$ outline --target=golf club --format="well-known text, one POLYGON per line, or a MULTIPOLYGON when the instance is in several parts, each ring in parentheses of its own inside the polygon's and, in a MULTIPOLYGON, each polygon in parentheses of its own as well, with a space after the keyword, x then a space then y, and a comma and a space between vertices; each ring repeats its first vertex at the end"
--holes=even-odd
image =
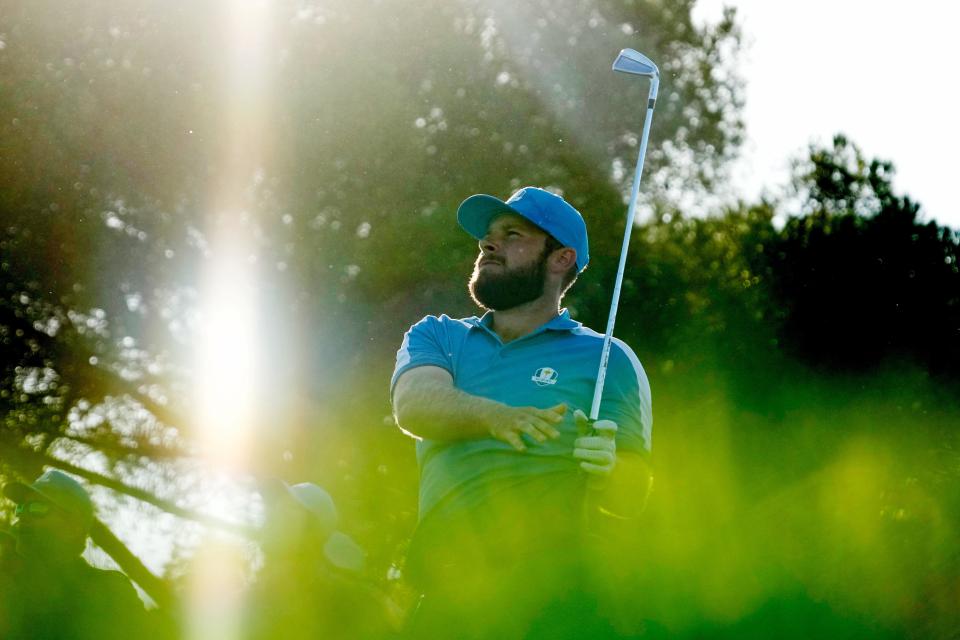
POLYGON ((646 115, 643 128, 638 159, 634 175, 622 247, 602 349, 601 359, 589 417, 591 421, 597 421, 601 400, 608 364, 611 342, 618 306, 630 237, 635 218, 636 206, 649 133, 659 87, 659 69, 648 57, 632 49, 623 49, 614 61, 612 69, 618 72, 649 78, 650 82, 646 115))

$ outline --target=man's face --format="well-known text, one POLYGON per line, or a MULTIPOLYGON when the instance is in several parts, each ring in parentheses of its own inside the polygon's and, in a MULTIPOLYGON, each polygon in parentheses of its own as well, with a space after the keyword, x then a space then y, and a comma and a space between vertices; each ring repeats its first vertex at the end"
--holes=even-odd
POLYGON ((86 534, 75 518, 61 509, 43 500, 30 498, 27 502, 17 505, 16 518, 13 527, 13 532, 17 540, 16 549, 18 554, 27 559, 49 560, 66 557, 77 557, 82 553, 85 542, 86 534))
POLYGON ((546 256, 544 250, 547 236, 544 232, 521 216, 510 214, 504 214, 494 219, 489 226, 487 234, 480 242, 480 254, 477 259, 469 283, 469 290, 474 301, 483 308, 498 311, 510 309, 539 298, 544 292, 546 256))

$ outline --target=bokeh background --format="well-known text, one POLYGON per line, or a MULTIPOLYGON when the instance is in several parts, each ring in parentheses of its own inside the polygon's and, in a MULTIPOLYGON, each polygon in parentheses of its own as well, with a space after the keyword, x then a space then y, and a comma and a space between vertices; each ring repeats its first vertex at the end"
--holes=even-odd
MULTIPOLYGON (((342 529, 368 551, 364 579, 404 604, 403 554, 416 520, 417 475, 412 442, 394 427, 387 386, 405 328, 427 314, 473 315, 465 284, 477 247, 455 224, 456 205, 473 192, 499 195, 529 183, 558 191, 586 215, 593 261, 564 302, 580 322, 604 327, 647 92, 646 82, 609 72, 617 50, 634 47, 657 61, 663 74, 615 335, 632 344, 650 376, 654 401, 655 490, 626 562, 641 587, 636 606, 651 624, 675 637, 953 637, 960 625, 960 233, 929 220, 921 204, 892 188, 896 160, 866 157, 843 133, 793 159, 793 187, 784 196, 709 208, 744 140, 744 80, 738 72, 743 35, 734 11, 707 25, 690 20, 694 2, 437 0, 218 2, 4 0, 0 16, 0 476, 5 480, 34 478, 48 464, 84 479, 109 530, 88 553, 94 563, 116 562, 180 618, 204 615, 196 575, 212 565, 225 590, 255 583, 262 559, 253 534, 264 516, 258 489, 264 478, 318 482, 336 499, 342 529)), ((3 502, 0 518, 9 525, 13 505, 3 502)))

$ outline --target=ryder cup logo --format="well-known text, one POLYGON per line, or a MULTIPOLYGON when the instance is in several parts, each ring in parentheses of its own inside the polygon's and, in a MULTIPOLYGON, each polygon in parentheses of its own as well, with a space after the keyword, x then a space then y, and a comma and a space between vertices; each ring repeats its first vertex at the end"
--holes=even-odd
POLYGON ((531 379, 534 382, 539 386, 543 386, 552 385, 556 383, 559 374, 553 369, 548 367, 542 367, 535 372, 531 379))

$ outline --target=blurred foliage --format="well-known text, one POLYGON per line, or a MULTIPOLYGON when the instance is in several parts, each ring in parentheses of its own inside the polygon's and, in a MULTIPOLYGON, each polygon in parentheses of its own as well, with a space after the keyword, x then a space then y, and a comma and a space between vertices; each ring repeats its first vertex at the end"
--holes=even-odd
POLYGON ((114 4, 14 0, 0 16, 0 286, 0 476, 30 478, 45 464, 63 465, 110 490, 96 493, 101 512, 135 551, 171 546, 147 565, 181 581, 204 529, 183 526, 184 519, 242 532, 257 523, 256 477, 322 483, 338 501, 344 527, 369 551, 370 581, 384 583, 415 523, 416 475, 412 446, 392 425, 386 387, 403 331, 425 313, 471 314, 464 283, 477 248, 454 224, 458 201, 477 191, 504 196, 525 183, 561 189, 589 220, 593 260, 566 301, 580 321, 604 326, 647 87, 607 71, 617 49, 636 46, 660 64, 663 78, 642 191, 650 219, 635 229, 616 333, 636 348, 650 375, 655 395, 657 488, 635 552, 646 591, 641 612, 679 635, 761 636, 773 625, 794 627, 799 637, 845 629, 942 637, 956 620, 958 503, 957 390, 960 356, 958 233, 919 219, 919 205, 892 192, 892 164, 868 159, 842 137, 798 163, 796 201, 748 203, 709 218, 694 217, 683 207, 715 187, 742 140, 742 84, 736 72, 740 34, 732 11, 717 25, 695 26, 689 16, 693 2, 371 2, 275 2, 268 13, 257 130, 244 132, 252 147, 237 146, 236 126, 225 118, 239 99, 230 81, 229 3, 190 5, 145 0, 114 4), (189 413, 201 275, 213 258, 212 236, 226 225, 254 238, 249 259, 257 274, 261 332, 269 347, 255 459, 240 479, 204 470, 189 413), (211 494, 234 501, 233 520, 206 513, 211 494), (241 159, 252 163, 239 184, 232 173, 241 159), (224 189, 242 211, 224 213, 224 189))

